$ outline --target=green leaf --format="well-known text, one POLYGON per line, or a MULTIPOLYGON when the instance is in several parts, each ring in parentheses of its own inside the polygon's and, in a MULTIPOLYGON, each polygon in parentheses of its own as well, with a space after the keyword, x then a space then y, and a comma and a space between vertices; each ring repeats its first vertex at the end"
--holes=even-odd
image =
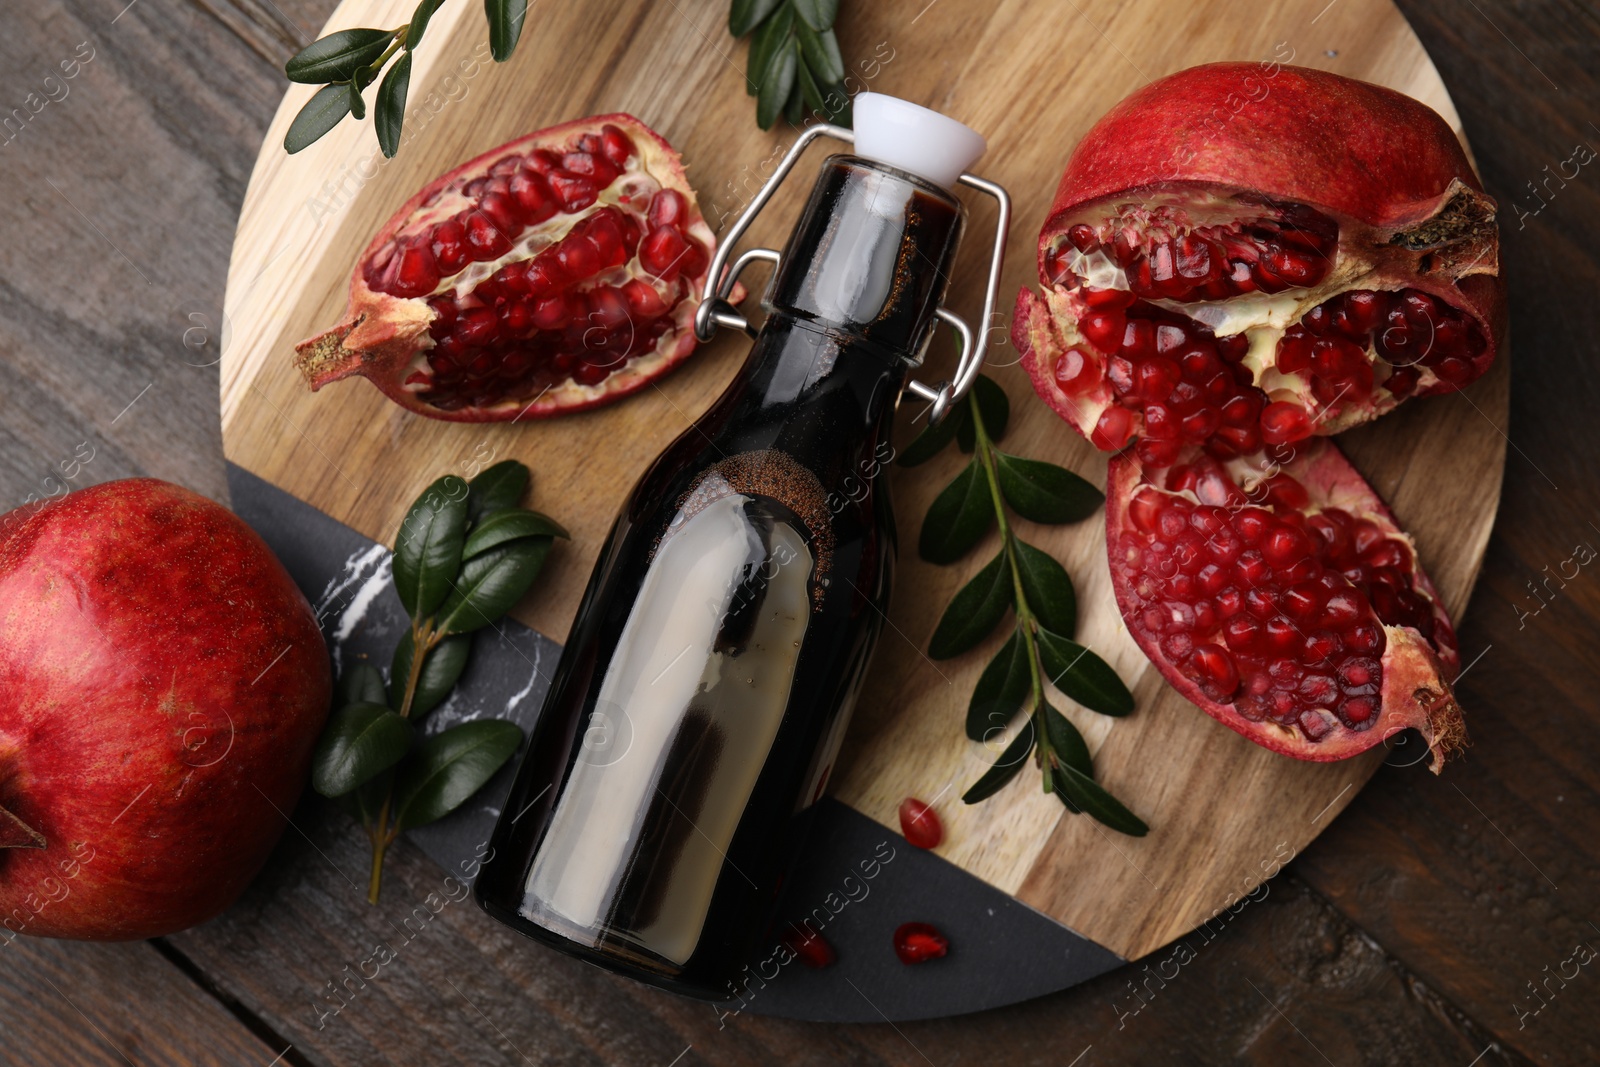
POLYGON ((1058 798, 1071 809, 1086 813, 1109 828, 1130 836, 1141 837, 1148 833, 1149 827, 1094 780, 1065 762, 1054 776, 1054 790, 1058 798))
MULTIPOLYGON (((798 69, 798 87, 805 106, 817 117, 827 117, 827 107, 822 93, 805 62, 802 62, 798 69)), ((793 120, 797 126, 803 119, 803 115, 799 120, 793 120)))
POLYGON ((467 513, 468 484, 457 475, 447 475, 432 483, 411 506, 397 534, 393 562, 393 574, 396 589, 402 604, 414 620, 431 616, 450 593, 452 581, 461 569, 467 513))
MULTIPOLYGON (((838 0, 791 0, 792 6, 808 28, 819 32, 831 29, 837 16, 838 0)), ((844 77, 841 71, 839 78, 844 77)))
POLYGON ((352 665, 341 673, 336 696, 339 706, 357 703, 385 704, 385 684, 381 673, 376 666, 364 662, 352 665))
POLYGON ((408 25, 404 46, 408 51, 415 49, 420 42, 428 24, 436 10, 441 6, 444 0, 423 0, 417 7, 408 25))
POLYGON ((309 146, 336 126, 350 111, 350 93, 348 84, 337 83, 326 85, 317 91, 296 116, 285 136, 284 147, 287 153, 294 154, 309 146))
POLYGON ((515 460, 504 460, 485 469, 469 482, 468 515, 475 524, 484 516, 518 507, 529 485, 530 473, 527 466, 515 460))
POLYGON ((436 629, 443 633, 467 633, 491 624, 505 615, 528 590, 537 576, 552 543, 548 537, 535 537, 504 543, 465 562, 460 577, 436 617, 436 629))
POLYGON ((961 558, 981 540, 995 521, 994 508, 987 479, 975 458, 933 501, 924 520, 919 537, 919 554, 923 559, 936 564, 948 564, 961 558))
MULTIPOLYGON (((446 699, 464 671, 471 648, 472 636, 463 634, 442 639, 428 652, 421 666, 408 717, 415 720, 426 715, 446 699)), ((415 646, 412 631, 408 629, 397 646, 391 667, 388 700, 394 709, 403 708, 405 689, 409 678, 415 646)))
POLYGON ((359 121, 365 117, 365 103, 360 86, 353 79, 347 86, 350 102, 350 110, 353 117, 359 121))
POLYGON ((948 659, 969 650, 990 634, 1012 604, 1012 582, 1002 551, 956 593, 929 642, 929 655, 934 659, 948 659))
POLYGON ((489 24, 491 53, 496 62, 504 62, 514 53, 524 25, 528 0, 485 0, 485 12, 489 24))
POLYGON ((1032 521, 1049 524, 1078 522, 1092 515, 1104 501, 1104 495, 1089 482, 1070 471, 1050 463, 1010 455, 996 450, 997 481, 1008 504, 1021 516, 1032 521))
POLYGON ((1060 563, 1048 554, 1016 538, 1018 571, 1024 594, 1032 611, 1045 629, 1061 634, 1070 634, 1075 631, 1076 615, 1075 593, 1071 579, 1060 563))
MULTIPOLYGON (((796 23, 796 33, 805 66, 809 68, 818 83, 837 83, 845 77, 845 66, 834 34, 830 29, 820 33, 804 22, 796 23)), ((817 109, 824 110, 819 91, 817 109)))
MULTIPOLYGON (((987 435, 991 441, 998 441, 1003 435, 1008 424, 1010 405, 1004 390, 990 378, 981 374, 974 383, 971 396, 977 407, 987 435)), ((969 421, 958 432, 958 444, 964 452, 972 452, 975 447, 975 426, 969 421)))
POLYGON ((569 537, 567 531, 552 519, 540 513, 529 510, 513 510, 492 514, 474 527, 466 539, 463 555, 463 560, 469 560, 503 543, 529 537, 569 537))
POLYGON ((828 108, 829 121, 847 128, 852 127, 852 98, 850 93, 846 91, 842 83, 820 86, 824 94, 824 101, 828 108))
POLYGON ((757 115, 758 126, 764 130, 770 129, 785 106, 794 87, 798 62, 798 49, 790 35, 781 44, 768 65, 759 93, 757 115))
POLYGON ((321 795, 332 797, 346 794, 396 764, 408 752, 412 734, 411 724, 383 704, 359 703, 349 705, 334 712, 313 754, 312 767, 312 785, 321 795))
POLYGON ((1134 702, 1131 694, 1114 670, 1090 650, 1049 630, 1042 629, 1035 635, 1042 665, 1049 681, 1066 696, 1093 711, 1112 716, 1124 716, 1133 710, 1134 702))
POLYGON ((393 158, 399 148, 409 84, 412 56, 411 52, 406 52, 389 70, 380 85, 374 115, 376 132, 381 149, 386 158, 393 158))
POLYGON ((974 741, 983 741, 1006 727, 1029 695, 1031 688, 1031 672, 1026 645, 1019 630, 1006 641, 979 677, 969 701, 966 722, 966 735, 974 741))
POLYGON ((1035 738, 1035 727, 1031 717, 994 764, 962 796, 963 803, 974 804, 988 798, 1010 781, 1024 766, 1033 747, 1035 738))
POLYGON ((390 792, 394 777, 394 769, 390 768, 357 788, 334 799, 337 806, 366 828, 370 828, 375 824, 377 816, 390 792))
POLYGON ((736 38, 744 37, 764 21, 782 0, 733 0, 730 9, 728 28, 730 35, 736 38))
POLYGON ((337 31, 313 42, 290 58, 284 66, 289 81, 306 84, 318 84, 350 81, 361 67, 368 66, 381 57, 394 37, 391 31, 367 28, 337 31))
POLYGON ((1044 709, 1047 740, 1059 761, 1089 777, 1093 775, 1092 760, 1085 741, 1077 727, 1058 710, 1046 702, 1044 709))
POLYGON ((466 722, 425 739, 397 775, 395 790, 396 825, 403 829, 424 825, 448 814, 476 793, 515 752, 522 739, 522 730, 515 724, 498 718, 466 722))
POLYGON ((943 450, 954 437, 959 427, 969 416, 967 407, 963 405, 949 412, 939 424, 926 426, 898 455, 897 462, 901 467, 912 467, 922 464, 943 450))
POLYGON ((747 95, 761 95, 768 71, 781 48, 789 41, 794 19, 792 9, 786 4, 779 8, 770 19, 763 23, 752 38, 748 58, 747 95))
POLYGON ((785 117, 790 125, 798 127, 803 121, 805 113, 805 97, 803 83, 806 78, 805 63, 801 60, 796 63, 796 77, 785 108, 785 117))

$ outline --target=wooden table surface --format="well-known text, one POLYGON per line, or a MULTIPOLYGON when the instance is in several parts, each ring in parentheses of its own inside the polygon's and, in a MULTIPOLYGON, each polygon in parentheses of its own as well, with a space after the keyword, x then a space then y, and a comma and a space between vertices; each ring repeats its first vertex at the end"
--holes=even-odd
MULTIPOLYGON (((446 906, 373 981, 350 980, 342 1011, 326 998, 414 906, 442 887, 444 873, 407 844, 391 858, 383 906, 369 909, 350 877, 363 866, 364 842, 349 820, 303 802, 267 872, 222 919, 152 943, 105 946, 23 939, 0 952, 0 1062, 8 1064, 691 1064, 1218 1063, 1589 1064, 1600 1062, 1600 968, 1567 962, 1600 953, 1600 739, 1599 576, 1544 583, 1579 545, 1599 541, 1600 376, 1586 368, 1600 350, 1600 169, 1574 164, 1576 145, 1600 146, 1600 17, 1580 0, 1507 3, 1400 0, 1452 92, 1490 192, 1500 199, 1516 353, 1505 489, 1487 563, 1459 634, 1470 667, 1459 688, 1476 745, 1438 781, 1418 767, 1385 767, 1342 816, 1248 907, 1178 966, 1169 948, 1078 988, 981 1015, 911 1024, 827 1027, 718 1012, 640 987, 528 944, 464 903, 446 906)), ((321 26, 333 0, 41 0, 0 13, 0 111, 30 116, 0 134, 0 508, 18 505, 64 462, 93 450, 75 485, 147 473, 226 499, 217 416, 217 355, 229 332, 220 315, 232 231, 257 146, 282 93, 281 64, 321 26), (62 60, 78 62, 76 78, 59 81, 62 60)))

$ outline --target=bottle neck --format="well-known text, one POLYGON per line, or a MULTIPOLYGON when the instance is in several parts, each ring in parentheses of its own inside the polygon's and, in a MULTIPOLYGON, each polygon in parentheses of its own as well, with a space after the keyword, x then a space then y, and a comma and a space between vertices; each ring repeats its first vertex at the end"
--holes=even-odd
POLYGON ((922 350, 943 297, 964 222, 961 203, 947 190, 905 172, 856 157, 840 155, 826 159, 807 204, 783 252, 766 301, 767 308, 849 336, 902 357, 913 358, 922 350))
POLYGON ((950 192, 915 176, 871 161, 843 155, 825 159, 809 200, 787 244, 764 302, 769 315, 728 398, 718 446, 742 451, 752 447, 779 448, 803 460, 821 475, 837 461, 828 457, 877 450, 907 374, 926 343, 944 293, 964 222, 961 204, 950 192))

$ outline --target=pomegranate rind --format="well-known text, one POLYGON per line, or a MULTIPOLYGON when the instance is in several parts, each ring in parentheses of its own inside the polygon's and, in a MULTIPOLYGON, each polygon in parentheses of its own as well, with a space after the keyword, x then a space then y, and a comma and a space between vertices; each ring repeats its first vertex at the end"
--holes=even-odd
POLYGON ((1059 222, 1085 203, 1143 187, 1179 180, 1258 190, 1387 229, 1405 229, 1433 216, 1454 180, 1481 194, 1483 188, 1452 129, 1435 111, 1415 99, 1383 87, 1323 71, 1273 64, 1276 74, 1255 63, 1222 62, 1188 68, 1144 86, 1115 105, 1079 142, 1059 183, 1045 230, 1060 233, 1059 222))
MULTIPOLYGON (((629 113, 613 113, 578 119, 530 133, 479 155, 428 183, 390 217, 355 262, 344 321, 296 345, 295 363, 313 390, 355 375, 365 376, 396 404, 433 419, 463 422, 521 421, 562 415, 603 406, 638 391, 685 360, 698 347, 692 324, 708 272, 688 279, 689 293, 672 311, 673 323, 651 351, 637 356, 598 383, 588 386, 569 379, 553 386, 532 401, 508 400, 495 405, 446 410, 429 404, 404 382, 406 368, 429 343, 428 328, 436 316, 424 298, 403 298, 370 288, 363 267, 400 233, 441 220, 450 213, 429 209, 442 191, 465 176, 483 172, 506 156, 525 155, 539 148, 562 149, 580 135, 613 124, 628 134, 641 158, 642 168, 665 187, 679 191, 688 201, 690 224, 684 229, 705 247, 708 260, 717 242, 700 209, 679 154, 666 139, 629 113)), ((593 209, 560 216, 575 225, 593 209)))
MULTIPOLYGON (((1124 532, 1134 529, 1129 510, 1136 492, 1153 481, 1133 449, 1112 456, 1108 464, 1106 534, 1113 591, 1121 614, 1136 643, 1173 688, 1208 715, 1264 748, 1304 761, 1325 762, 1347 759, 1376 747, 1406 728, 1417 729, 1427 743, 1432 771, 1437 774, 1448 759, 1467 745, 1465 725, 1450 684, 1459 672, 1459 652, 1453 628, 1439 595, 1418 562, 1412 572, 1413 587, 1433 605, 1434 644, 1412 627, 1384 626, 1386 644, 1382 660, 1381 706, 1370 726, 1357 732, 1336 722, 1326 737, 1312 742, 1299 729, 1267 719, 1255 721, 1242 716, 1233 705, 1210 700, 1195 681, 1165 655, 1157 638, 1137 622, 1142 606, 1132 586, 1133 571, 1120 565, 1115 552, 1124 532)), ((1301 483, 1310 495, 1309 509, 1336 508, 1378 524, 1390 536, 1412 544, 1384 503, 1333 442, 1322 438, 1301 443, 1299 455, 1277 467, 1301 483)), ((1192 493, 1175 493, 1193 501, 1192 493)))
MULTIPOLYGON (((1505 287, 1500 275, 1494 200, 1486 195, 1452 129, 1436 112, 1401 93, 1321 71, 1270 64, 1216 63, 1181 71, 1136 91, 1109 111, 1073 149, 1037 244, 1041 295, 1024 290, 1017 300, 1011 336, 1036 392, 1086 439, 1113 399, 1108 384, 1069 396, 1054 379, 1056 364, 1068 347, 1087 344, 1077 326, 1085 310, 1077 294, 1052 286, 1046 261, 1074 224, 1104 221, 1118 205, 1165 196, 1229 203, 1295 202, 1317 210, 1339 224, 1339 253, 1327 276, 1315 285, 1279 294, 1294 306, 1278 313, 1287 325, 1342 291, 1417 289, 1462 311, 1483 332, 1488 344, 1472 364, 1472 379, 1484 373, 1505 341, 1505 287)), ((1383 414, 1402 401, 1379 386, 1366 397, 1347 397, 1336 413, 1317 416, 1315 433, 1328 436, 1383 414)), ((1254 355, 1258 384, 1274 399, 1306 401, 1304 384, 1265 379, 1254 355)), ((1462 387, 1424 372, 1414 395, 1444 394, 1462 387)))

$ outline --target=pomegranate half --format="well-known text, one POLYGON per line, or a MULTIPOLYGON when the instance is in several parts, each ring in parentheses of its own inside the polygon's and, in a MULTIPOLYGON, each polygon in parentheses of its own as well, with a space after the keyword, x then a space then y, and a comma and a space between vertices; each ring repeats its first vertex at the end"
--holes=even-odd
POLYGON ((209 919, 231 903, 265 862, 306 782, 310 757, 330 706, 330 661, 311 608, 260 537, 225 508, 179 487, 149 478, 104 483, 0 518, 0 920, 7 933, 91 940, 132 940, 167 934, 209 919))
POLYGON ((386 223, 359 259, 351 280, 346 322, 297 345, 297 364, 314 389, 352 375, 364 375, 398 404, 426 416, 454 421, 496 421, 541 418, 598 406, 628 395, 681 362, 696 348, 692 322, 714 244, 676 150, 632 115, 613 114, 578 120, 530 134, 484 154, 427 184, 386 223))
POLYGON ((1068 163, 1038 243, 1040 294, 1020 292, 1011 331, 1036 390, 1062 417, 1104 451, 1118 450, 1134 439, 1145 462, 1170 465, 1191 444, 1225 458, 1338 431, 1388 411, 1408 397, 1454 391, 1483 374, 1504 334, 1504 287, 1499 275, 1495 210, 1449 126, 1431 109, 1397 92, 1321 71, 1272 64, 1218 63, 1185 70, 1145 86, 1118 104, 1079 143, 1068 163))
POLYGON ((1111 458, 1108 475, 1107 544, 1113 587, 1123 618, 1142 649, 1176 690, 1216 719, 1267 748, 1305 760, 1340 760, 1374 747, 1401 730, 1415 727, 1427 741, 1436 774, 1447 756, 1466 742, 1464 725, 1449 684, 1460 668, 1456 635, 1433 587, 1417 562, 1415 547, 1376 494, 1332 442, 1315 438, 1287 450, 1295 454, 1275 461, 1262 453, 1223 460, 1192 447, 1172 466, 1152 467, 1132 449, 1111 458))

